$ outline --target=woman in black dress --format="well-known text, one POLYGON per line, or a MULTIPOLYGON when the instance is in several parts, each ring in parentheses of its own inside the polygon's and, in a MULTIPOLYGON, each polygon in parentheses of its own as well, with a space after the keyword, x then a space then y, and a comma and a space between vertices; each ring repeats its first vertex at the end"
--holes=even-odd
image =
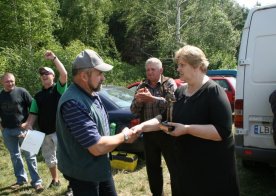
MULTIPOLYGON (((236 170, 236 162, 234 152, 234 143, 232 131, 232 117, 231 108, 224 89, 206 76, 207 68, 209 63, 202 50, 194 46, 187 45, 176 52, 175 57, 178 66, 177 70, 180 74, 180 79, 186 81, 185 85, 177 89, 175 93, 176 101, 173 107, 173 122, 168 123, 175 127, 173 131, 167 133, 175 137, 175 151, 173 152, 176 156, 176 166, 179 172, 177 178, 179 185, 178 193, 182 196, 239 196, 239 188, 236 170)), ((158 117, 141 124, 133 129, 138 132, 145 131, 157 131, 160 120, 158 117)))

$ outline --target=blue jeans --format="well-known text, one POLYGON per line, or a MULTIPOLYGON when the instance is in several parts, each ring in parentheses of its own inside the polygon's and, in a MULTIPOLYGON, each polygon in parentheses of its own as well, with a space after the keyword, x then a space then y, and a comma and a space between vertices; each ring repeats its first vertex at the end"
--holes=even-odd
MULTIPOLYGON (((27 176, 27 174, 24 169, 24 165, 23 160, 21 154, 20 146, 23 140, 23 138, 18 136, 23 133, 21 129, 17 128, 10 129, 8 128, 4 128, 3 133, 2 132, 5 145, 9 151, 14 170, 14 173, 17 179, 17 183, 21 183, 26 182, 28 181, 27 176)), ((23 153, 25 157, 30 175, 30 176, 32 180, 30 185, 35 186, 42 183, 42 181, 38 174, 37 169, 37 164, 36 155, 26 151, 22 150, 23 153)))
POLYGON ((72 188, 74 196, 117 196, 117 194, 115 188, 114 182, 112 177, 106 181, 100 182, 91 182, 78 180, 65 175, 64 174, 65 180, 66 178, 69 182, 71 188, 72 188))

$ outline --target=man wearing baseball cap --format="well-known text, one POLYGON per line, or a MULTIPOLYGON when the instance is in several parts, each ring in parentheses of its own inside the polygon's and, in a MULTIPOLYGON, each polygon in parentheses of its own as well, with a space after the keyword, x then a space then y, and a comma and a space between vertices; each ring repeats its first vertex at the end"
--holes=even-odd
POLYGON ((44 75, 51 75, 55 76, 55 74, 53 70, 54 69, 52 69, 48 67, 40 67, 39 69, 39 73, 41 76, 44 75))
POLYGON ((87 49, 81 52, 76 58, 72 67, 73 82, 62 96, 58 104, 57 117, 57 121, 58 153, 57 153, 59 162, 57 166, 67 180, 69 180, 75 196, 91 195, 95 196, 100 195, 106 195, 113 196, 117 195, 115 188, 110 166, 109 153, 122 143, 132 143, 137 137, 132 131, 126 127, 118 134, 110 136, 109 124, 106 111, 99 97, 98 92, 101 88, 102 83, 105 79, 104 72, 112 70, 113 66, 106 63, 103 60, 95 51, 87 49))
POLYGON ((29 116, 26 122, 22 124, 22 127, 26 129, 32 130, 34 124, 37 119, 38 125, 40 131, 45 133, 46 135, 41 148, 42 154, 49 169, 51 174, 52 180, 49 186, 50 188, 55 187, 59 187, 60 183, 58 174, 56 152, 57 148, 56 125, 56 113, 58 102, 61 96, 67 88, 67 72, 64 66, 53 52, 48 50, 45 54, 45 58, 53 62, 55 66, 59 73, 59 77, 57 83, 54 82, 55 74, 52 68, 48 67, 40 67, 38 71, 43 88, 35 94, 30 110, 29 116))

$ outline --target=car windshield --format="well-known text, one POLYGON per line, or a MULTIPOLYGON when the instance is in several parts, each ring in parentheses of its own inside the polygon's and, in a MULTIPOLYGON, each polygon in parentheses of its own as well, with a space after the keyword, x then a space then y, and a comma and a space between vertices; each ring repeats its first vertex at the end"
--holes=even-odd
POLYGON ((124 87, 116 86, 103 86, 103 87, 100 93, 109 99, 117 105, 122 108, 126 107, 130 107, 132 101, 134 96, 134 91, 131 90, 124 87))

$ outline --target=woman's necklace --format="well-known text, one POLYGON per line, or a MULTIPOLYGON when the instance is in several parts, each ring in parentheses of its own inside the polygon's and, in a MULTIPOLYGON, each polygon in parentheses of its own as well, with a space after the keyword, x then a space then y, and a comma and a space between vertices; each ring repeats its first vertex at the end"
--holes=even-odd
POLYGON ((189 97, 193 96, 202 86, 202 84, 197 86, 193 88, 187 84, 187 86, 185 90, 185 95, 189 97))
POLYGON ((186 103, 191 97, 192 96, 193 96, 195 92, 191 93, 188 92, 188 85, 184 92, 185 96, 184 103, 186 103))
POLYGON ((193 90, 190 89, 192 89, 191 85, 190 87, 188 83, 185 89, 184 93, 186 97, 184 102, 186 103, 189 99, 191 97, 197 92, 200 91, 198 90, 202 88, 201 87, 210 79, 206 76, 204 76, 202 82, 198 85, 193 88, 193 90))
POLYGON ((198 93, 198 91, 202 86, 201 84, 200 86, 195 88, 195 90, 191 90, 191 92, 189 92, 190 88, 189 90, 189 86, 187 83, 187 86, 184 92, 185 96, 186 96, 185 100, 185 104, 187 102, 189 98, 193 96, 197 91, 198 93))
POLYGON ((184 92, 187 97, 190 97, 194 95, 198 90, 198 89, 195 90, 191 92, 189 92, 189 87, 187 84, 187 88, 185 90, 185 92, 184 92))

